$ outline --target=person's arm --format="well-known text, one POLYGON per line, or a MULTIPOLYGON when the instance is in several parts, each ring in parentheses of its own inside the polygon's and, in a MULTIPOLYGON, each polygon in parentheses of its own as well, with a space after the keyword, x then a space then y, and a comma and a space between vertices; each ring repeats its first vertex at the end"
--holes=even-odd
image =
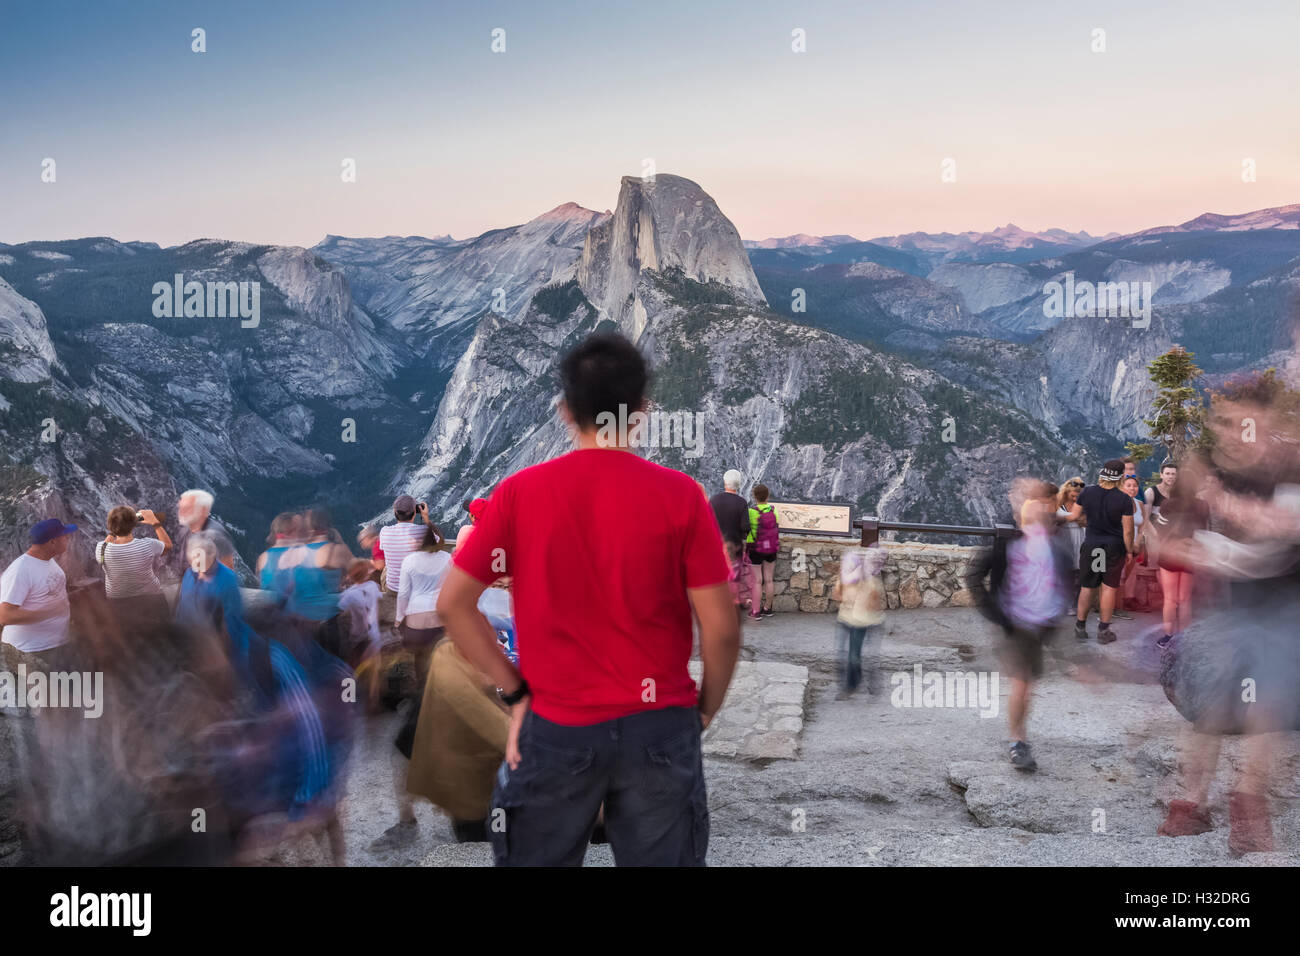
POLYGON ((1067 515, 1063 520, 1069 523, 1076 523, 1083 515, 1083 507, 1076 501, 1069 510, 1067 515))
POLYGON ((1215 487, 1206 497, 1213 510, 1239 527, 1251 529, 1254 537, 1262 540, 1274 538, 1293 538, 1300 530, 1300 512, 1290 506, 1289 498, 1284 497, 1282 502, 1240 495, 1215 487))
POLYGON ((523 681, 519 671, 501 652, 495 631, 478 608, 478 599, 488 586, 453 563, 444 578, 437 602, 436 610, 448 635, 469 664, 508 694, 516 690, 523 681))
POLYGON ((51 608, 40 610, 22 610, 21 605, 30 594, 28 583, 21 575, 16 575, 4 582, 3 591, 0 595, 0 626, 12 624, 17 625, 34 623, 60 615, 66 611, 68 606, 65 592, 62 601, 51 608))
POLYGON ((0 603, 0 626, 30 624, 35 623, 59 616, 67 610, 68 606, 66 597, 61 603, 50 608, 39 610, 24 610, 15 604, 7 603, 0 603))
MULTIPOLYGON (((729 580, 731 570, 726 562, 720 533, 707 502, 700 496, 694 496, 693 509, 685 525, 680 554, 688 600, 698 622, 703 675, 701 680, 698 701, 702 724, 706 728, 722 704, 739 654, 740 636, 739 622, 729 580)), ((693 500, 684 495, 684 502, 693 500)))
POLYGON ((144 522, 153 529, 158 540, 162 542, 164 554, 172 548, 173 544, 172 540, 153 511, 145 509, 141 512, 144 522))
POLYGON ((1134 538, 1134 521, 1132 513, 1123 516, 1123 535, 1125 543, 1126 552, 1131 554, 1135 551, 1134 538))
POLYGON ((687 590, 688 599, 699 622, 700 653, 703 666, 699 695, 699 706, 702 724, 706 728, 722 705, 737 662, 741 641, 739 624, 729 585, 724 583, 707 587, 687 590))
MULTIPOLYGON (((509 695, 523 687, 523 678, 519 671, 501 651, 494 630, 477 607, 479 597, 488 586, 453 563, 442 584, 436 609, 447 634, 471 667, 485 675, 494 685, 509 695)), ((530 703, 530 695, 526 694, 510 708, 510 722, 504 760, 512 770, 517 768, 521 759, 518 743, 519 732, 530 703)), ((475 543, 473 537, 468 547, 473 548, 475 543)))
POLYGON ((510 720, 508 712, 488 695, 478 676, 463 661, 455 659, 449 647, 440 660, 435 657, 432 667, 451 669, 438 684, 443 699, 478 737, 494 749, 504 752, 508 743, 510 720))

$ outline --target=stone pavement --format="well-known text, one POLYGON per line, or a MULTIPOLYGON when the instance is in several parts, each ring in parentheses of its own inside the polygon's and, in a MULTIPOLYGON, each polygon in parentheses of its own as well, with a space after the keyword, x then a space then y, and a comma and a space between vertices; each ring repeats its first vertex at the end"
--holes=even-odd
MULTIPOLYGON (((706 756, 737 757, 744 759, 792 759, 796 757, 799 735, 803 727, 804 701, 808 679, 808 668, 799 665, 776 662, 739 661, 724 704, 703 736, 703 749, 706 756)), ((690 675, 698 682, 703 671, 699 660, 690 662, 690 675)))
MULTIPOLYGON (((1278 735, 1271 797, 1277 852, 1234 860, 1227 854, 1227 796, 1240 763, 1240 741, 1228 739, 1210 802, 1216 829, 1202 836, 1171 839, 1154 835, 1171 797, 1182 795, 1178 745, 1186 726, 1158 687, 1153 616, 1115 624, 1121 640, 1108 646, 1078 642, 1066 631, 1057 638, 1033 701, 1029 727, 1040 769, 1035 775, 1016 772, 1006 762, 1005 681, 1000 681, 997 716, 983 718, 975 707, 892 707, 888 673, 881 694, 838 698, 834 615, 780 614, 746 628, 741 669, 704 743, 711 818, 711 865, 1295 865, 1300 859, 1300 734, 1278 735)), ((345 815, 352 864, 488 865, 491 857, 485 845, 456 845, 441 814, 421 804, 419 832, 401 846, 372 850, 367 845, 396 820, 386 755, 397 720, 391 713, 373 720, 354 767, 345 815)), ((882 663, 887 672, 940 671, 995 672, 997 632, 970 608, 940 608, 890 612, 882 645, 882 663)), ((608 846, 589 850, 589 864, 612 863, 608 846)))

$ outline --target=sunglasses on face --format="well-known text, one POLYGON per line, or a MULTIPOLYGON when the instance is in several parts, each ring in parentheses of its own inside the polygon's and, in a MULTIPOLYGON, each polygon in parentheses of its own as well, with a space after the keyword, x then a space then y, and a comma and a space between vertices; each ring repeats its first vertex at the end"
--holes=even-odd
POLYGON ((1068 487, 1081 488, 1085 487, 1082 482, 1069 482, 1068 487))

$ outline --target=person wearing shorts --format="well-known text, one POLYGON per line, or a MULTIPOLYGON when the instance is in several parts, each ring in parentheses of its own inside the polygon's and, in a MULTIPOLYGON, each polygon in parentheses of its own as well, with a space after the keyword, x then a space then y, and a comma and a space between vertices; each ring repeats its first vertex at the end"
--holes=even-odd
POLYGON ((1086 515, 1087 527, 1079 558, 1080 580, 1075 636, 1081 640, 1088 640, 1086 623, 1094 591, 1100 586, 1100 621, 1097 639, 1103 645, 1118 639, 1110 625, 1127 556, 1134 552, 1134 499, 1117 487, 1124 473, 1124 460, 1114 459, 1107 462, 1100 471, 1097 484, 1085 488, 1067 516, 1070 521, 1086 515))
POLYGON ((999 656, 1010 683, 1007 704, 1010 764, 1018 770, 1033 771, 1038 767, 1027 738, 1028 713, 1034 684, 1043 674, 1044 646, 1052 637, 1057 622, 1069 603, 1073 565, 1063 533, 1057 530, 1057 488, 1053 483, 1023 475, 1013 481, 1009 497, 1021 534, 1018 538, 997 537, 992 548, 975 559, 967 586, 977 597, 980 611, 1003 630, 999 656))
POLYGON ((749 532, 746 538, 747 553, 753 569, 752 600, 750 615, 753 620, 774 615, 773 609, 775 585, 775 563, 779 547, 779 533, 765 533, 760 531, 760 520, 769 513, 779 527, 779 519, 774 506, 769 503, 769 489, 762 483, 754 485, 752 491, 756 504, 748 510, 749 532))
POLYGON ((1163 631, 1155 643, 1162 648, 1169 646, 1176 634, 1184 632, 1190 624, 1194 567, 1181 558, 1182 551, 1198 530, 1209 530, 1209 509, 1190 484, 1185 482, 1174 486, 1163 502, 1160 512, 1153 521, 1161 547, 1157 554, 1158 577, 1163 597, 1162 617, 1163 631))

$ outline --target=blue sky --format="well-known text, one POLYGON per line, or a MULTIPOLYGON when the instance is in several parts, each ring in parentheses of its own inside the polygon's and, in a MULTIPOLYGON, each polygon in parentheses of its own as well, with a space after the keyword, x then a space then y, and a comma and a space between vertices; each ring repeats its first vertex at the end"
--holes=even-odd
POLYGON ((5 3, 0 63, 7 103, 0 115, 0 242, 101 235, 175 243, 204 236, 308 245, 325 235, 452 234, 460 237, 519 222, 569 200, 600 210, 614 205, 620 175, 641 173, 642 160, 700 182, 749 239, 801 232, 871 236, 914 230, 989 229, 1012 220, 1024 227, 1127 231, 1195 216, 1300 202, 1300 110, 1296 109, 1300 4, 1287 3, 814 2, 254 3, 57 2, 5 3), (207 53, 192 53, 190 35, 195 26, 207 31, 207 53), (957 182, 940 182, 940 162, 956 159, 957 182), (357 160, 357 182, 340 181, 343 158, 357 160), (506 29, 506 52, 491 53, 491 30, 506 29), (807 31, 807 53, 791 52, 794 28, 807 31), (57 162, 57 182, 41 183, 41 161, 57 162), (1240 181, 1244 158, 1256 160, 1258 181, 1240 181), (1093 28, 1106 30, 1106 53, 1090 50, 1093 28))

